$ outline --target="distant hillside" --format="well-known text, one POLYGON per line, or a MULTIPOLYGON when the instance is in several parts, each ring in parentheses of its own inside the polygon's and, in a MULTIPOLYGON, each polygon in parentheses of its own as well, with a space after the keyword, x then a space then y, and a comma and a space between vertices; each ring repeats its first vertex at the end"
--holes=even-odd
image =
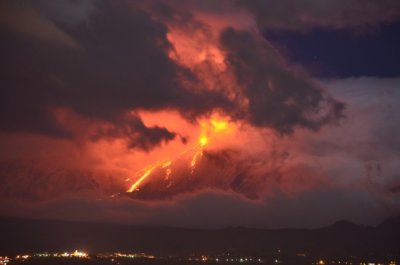
POLYGON ((28 220, 4 217, 0 217, 0 254, 11 254, 24 252, 55 251, 82 249, 92 253, 110 251, 143 251, 158 254, 164 254, 179 255, 195 253, 220 253, 226 251, 237 253, 262 256, 274 252, 279 248, 286 253, 306 253, 314 255, 391 255, 400 256, 400 218, 391 218, 374 227, 365 227, 356 225, 346 221, 340 221, 330 226, 318 229, 282 229, 276 230, 241 228, 231 228, 214 230, 210 229, 194 229, 163 227, 145 227, 125 225, 59 221, 28 220))

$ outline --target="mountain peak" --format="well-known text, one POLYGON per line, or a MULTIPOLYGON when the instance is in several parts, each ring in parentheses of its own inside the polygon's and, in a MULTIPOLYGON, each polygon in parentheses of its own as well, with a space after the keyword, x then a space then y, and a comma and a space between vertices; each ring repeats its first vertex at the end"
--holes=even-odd
POLYGON ((331 225, 326 227, 321 228, 323 229, 327 229, 344 230, 349 230, 358 229, 362 227, 358 225, 351 222, 347 220, 339 220, 337 221, 331 225))

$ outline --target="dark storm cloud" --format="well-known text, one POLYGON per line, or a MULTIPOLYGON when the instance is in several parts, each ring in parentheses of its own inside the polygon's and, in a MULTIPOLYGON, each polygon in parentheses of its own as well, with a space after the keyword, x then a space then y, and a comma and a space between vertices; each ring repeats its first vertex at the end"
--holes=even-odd
POLYGON ((77 26, 81 24, 85 24, 90 23, 90 19, 91 15, 97 11, 97 6, 98 0, 76 1, 67 0, 51 1, 43 0, 35 1, 35 5, 40 13, 52 20, 61 23, 66 24, 70 26, 77 26))
POLYGON ((72 48, 78 48, 76 42, 49 19, 41 15, 38 9, 34 5, 40 2, 30 2, 18 0, 14 1, 8 1, 4 0, 0 2, 0 26, 1 30, 10 30, 30 37, 39 40, 47 42, 52 42, 72 48))
MULTIPOLYGON (((181 85, 182 81, 195 82, 194 78, 189 71, 177 65, 168 58, 167 54, 171 47, 166 38, 167 29, 163 24, 153 21, 147 13, 133 9, 121 3, 105 1, 98 1, 86 8, 72 4, 74 1, 63 1, 61 6, 40 2, 36 4, 16 1, 18 4, 11 5, 11 9, 22 14, 19 20, 7 17, 2 20, 1 29, 2 41, 0 45, 1 55, 1 127, 2 131, 35 132, 58 136, 68 135, 55 120, 51 112, 54 108, 63 107, 72 110, 85 118, 110 122, 116 124, 127 121, 120 118, 127 110, 140 109, 156 110, 165 108, 181 110, 187 116, 191 118, 217 107, 223 108, 234 105, 217 92, 191 92, 181 85), (34 27, 28 27, 31 20, 40 22, 34 27), (81 11, 81 15, 68 11, 70 9, 81 11), (69 7, 64 11, 59 11, 65 4, 69 7), (56 37, 50 37, 49 30, 56 37), (71 20, 66 19, 71 14, 71 20)), ((144 130, 143 123, 135 121, 136 134, 143 136, 133 146, 149 149, 152 143, 158 144, 162 140, 169 140, 174 137, 163 129, 144 130)), ((121 126, 130 126, 126 123, 121 126)))
POLYGON ((91 136, 95 139, 107 137, 115 138, 122 137, 128 137, 128 148, 139 148, 143 150, 148 151, 154 147, 160 144, 163 140, 166 141, 173 140, 176 136, 176 134, 167 130, 167 129, 157 126, 150 127, 146 127, 142 120, 137 116, 131 116, 125 117, 125 121, 118 122, 121 126, 115 126, 111 128, 103 129, 101 128, 91 136))
POLYGON ((261 28, 275 28, 297 30, 305 30, 317 27, 330 27, 339 28, 350 27, 354 28, 359 27, 367 27, 375 26, 381 23, 390 22, 398 19, 400 12, 400 2, 396 0, 384 0, 380 1, 368 0, 364 1, 352 0, 327 0, 323 1, 317 0, 303 0, 305 1, 289 0, 282 1, 276 0, 255 0, 253 1, 239 0, 235 3, 240 7, 245 8, 256 16, 257 21, 261 28))
MULTIPOLYGON (((74 137, 55 120, 53 110, 59 107, 67 108, 87 119, 109 122, 126 129, 119 129, 118 136, 123 132, 137 135, 130 138, 131 146, 149 150, 154 145, 173 139, 173 134, 162 128, 144 129, 137 120, 130 122, 122 117, 128 110, 143 109, 151 110, 177 109, 186 117, 192 118, 218 108, 246 119, 257 126, 273 128, 282 133, 292 132, 297 125, 316 130, 329 121, 342 117, 343 105, 328 97, 304 75, 288 70, 279 54, 267 43, 258 39, 249 32, 226 29, 221 36, 222 45, 226 48, 229 62, 238 82, 243 88, 242 94, 249 100, 249 115, 243 114, 243 110, 234 109, 237 104, 229 100, 218 90, 191 89, 197 82, 194 73, 172 61, 167 54, 173 49, 167 39, 167 28, 162 22, 153 20, 149 14, 129 5, 120 2, 102 1, 89 1, 84 4, 71 1, 62 1, 57 5, 42 1, 31 3, 16 1, 12 4, 1 4, 14 14, 19 14, 20 19, 10 16, 3 16, 1 31, 2 36, 1 51, 3 59, 1 63, 1 130, 11 132, 34 132, 61 137, 74 137)), ((156 1, 152 9, 160 20, 172 21, 178 19, 175 23, 192 23, 194 28, 207 26, 195 20, 188 11, 180 11, 156 1)))
MULTIPOLYGON (((256 126, 272 128, 281 133, 292 133, 295 127, 303 127, 317 131, 321 126, 340 119, 344 116, 344 104, 327 95, 322 88, 317 86, 307 74, 294 71, 274 47, 268 42, 259 36, 248 31, 229 28, 221 33, 220 41, 227 54, 225 59, 238 82, 242 94, 249 103, 249 110, 237 109, 231 114, 237 118, 244 119, 256 126)), ((206 35, 212 36, 207 21, 198 21, 185 7, 177 8, 157 1, 157 5, 153 5, 153 10, 161 19, 182 27, 188 27, 188 32, 201 31, 206 35)), ((222 7, 205 1, 204 5, 197 6, 195 1, 187 3, 188 10, 195 8, 209 10, 222 7)), ((225 2, 219 3, 229 10, 230 6, 225 2)))
POLYGON ((282 133, 289 133, 293 131, 294 127, 299 126, 315 130, 319 129, 323 124, 342 118, 345 105, 328 96, 309 78, 305 74, 289 70, 286 66, 283 60, 274 48, 267 42, 246 31, 240 31, 230 28, 221 33, 221 41, 227 53, 227 60, 235 73, 238 82, 241 86, 243 93, 249 102, 249 118, 251 122, 257 126, 264 127, 271 127, 282 133))

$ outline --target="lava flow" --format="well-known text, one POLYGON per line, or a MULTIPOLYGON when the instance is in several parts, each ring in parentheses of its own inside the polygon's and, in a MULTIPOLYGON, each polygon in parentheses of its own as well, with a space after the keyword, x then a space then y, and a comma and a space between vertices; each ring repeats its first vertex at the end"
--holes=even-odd
POLYGON ((136 172, 135 177, 136 181, 131 185, 127 192, 131 193, 139 190, 139 187, 144 180, 151 176, 156 169, 160 169, 165 170, 165 180, 169 180, 172 171, 171 167, 174 161, 187 154, 192 153, 193 154, 190 160, 190 171, 192 175, 194 174, 198 160, 202 157, 205 146, 209 143, 210 139, 214 134, 224 130, 228 127, 228 122, 224 120, 213 119, 212 118, 210 122, 201 122, 201 132, 197 142, 195 145, 183 151, 172 159, 167 159, 158 161, 136 172))

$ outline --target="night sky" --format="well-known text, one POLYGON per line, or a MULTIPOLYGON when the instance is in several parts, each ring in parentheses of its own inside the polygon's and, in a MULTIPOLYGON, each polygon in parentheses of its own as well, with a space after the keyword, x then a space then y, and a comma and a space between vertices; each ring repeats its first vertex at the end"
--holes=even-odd
POLYGON ((167 0, 132 1, 128 0, 44 1, 3 0, 0 6, 0 215, 14 217, 193 227, 213 227, 242 226, 266 228, 299 227, 319 227, 344 219, 361 224, 376 224, 387 217, 400 214, 400 1, 396 0, 323 0, 220 0, 167 0))

